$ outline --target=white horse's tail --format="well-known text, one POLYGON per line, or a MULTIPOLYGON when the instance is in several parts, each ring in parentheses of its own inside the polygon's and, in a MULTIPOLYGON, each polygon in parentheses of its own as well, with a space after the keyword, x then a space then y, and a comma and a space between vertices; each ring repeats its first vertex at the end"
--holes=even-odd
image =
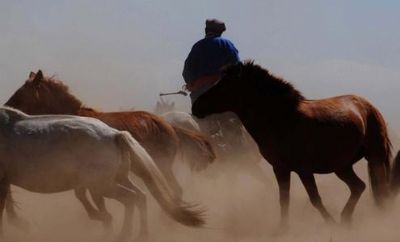
POLYGON ((174 192, 152 159, 141 145, 126 131, 122 131, 118 138, 119 144, 121 144, 123 151, 128 153, 130 157, 130 169, 144 181, 149 190, 160 205, 173 219, 180 223, 188 226, 199 227, 205 223, 203 219, 203 211, 196 209, 194 205, 190 205, 182 201, 174 192))

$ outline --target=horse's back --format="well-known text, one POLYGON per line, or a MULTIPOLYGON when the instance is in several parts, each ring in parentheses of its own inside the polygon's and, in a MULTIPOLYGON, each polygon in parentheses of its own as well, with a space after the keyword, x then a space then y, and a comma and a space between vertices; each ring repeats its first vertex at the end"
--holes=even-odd
POLYGON ((178 138, 173 128, 162 118, 154 114, 144 111, 113 112, 96 112, 83 110, 79 115, 97 118, 114 128, 120 130, 125 130, 129 132, 152 156, 161 154, 171 157, 175 157, 178 147, 178 138))
POLYGON ((331 122, 338 123, 342 125, 348 124, 352 124, 356 123, 361 126, 366 121, 367 117, 371 112, 375 112, 377 111, 370 102, 363 98, 359 96, 353 95, 344 95, 342 96, 337 96, 323 99, 313 100, 305 100, 300 103, 299 108, 300 112, 305 115, 305 117, 315 120, 328 123, 331 122))
POLYGON ((116 134, 116 130, 110 127, 101 121, 97 119, 86 117, 81 117, 69 115, 39 115, 37 116, 30 116, 27 118, 16 122, 14 127, 15 131, 21 134, 28 133, 31 135, 35 134, 46 135, 44 134, 53 135, 62 134, 79 135, 84 137, 94 135, 97 137, 111 137, 116 134))
POLYGON ((112 179, 117 171, 120 157, 120 149, 117 145, 116 137, 120 132, 109 127, 97 119, 68 116, 47 115, 43 116, 30 116, 11 125, 6 135, 6 148, 1 151, 8 170, 9 181, 31 191, 44 192, 54 192, 67 190, 79 183, 88 184, 93 181, 112 179))
POLYGON ((138 138, 143 138, 140 136, 146 135, 146 133, 157 132, 162 132, 170 134, 174 133, 172 127, 161 118, 151 113, 143 111, 115 112, 84 112, 79 112, 79 115, 87 117, 91 117, 96 118, 104 122, 114 128, 121 130, 126 130, 138 138))
POLYGON ((30 116, 24 119, 14 123, 14 125, 9 128, 8 136, 10 137, 10 141, 15 141, 19 145, 26 143, 27 146, 31 146, 35 145, 44 147, 48 144, 50 153, 50 148, 54 149, 58 148, 62 150, 63 146, 68 147, 74 147, 74 149, 78 150, 80 145, 94 146, 103 144, 108 145, 113 142, 115 142, 115 137, 121 132, 110 127, 98 119, 84 117, 51 115, 44 115, 42 116, 30 116))
POLYGON ((199 125, 189 113, 178 111, 170 111, 172 112, 168 112, 161 115, 167 122, 175 126, 195 131, 200 131, 200 127, 199 125))

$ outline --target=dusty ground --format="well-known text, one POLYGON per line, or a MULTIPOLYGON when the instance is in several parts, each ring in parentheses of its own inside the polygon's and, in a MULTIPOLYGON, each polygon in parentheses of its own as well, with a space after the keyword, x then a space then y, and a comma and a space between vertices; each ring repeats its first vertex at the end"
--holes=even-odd
MULTIPOLYGON (((218 174, 217 178, 210 178, 207 172, 192 177, 183 163, 178 162, 175 166, 181 182, 185 184, 185 200, 200 202, 207 210, 207 227, 202 229, 194 229, 181 226, 168 218, 152 198, 150 198, 150 220, 151 241, 170 242, 247 242, 270 241, 314 241, 318 242, 341 241, 400 241, 400 199, 395 202, 394 208, 383 213, 374 207, 370 190, 366 190, 361 199, 355 213, 352 228, 347 228, 340 226, 326 226, 319 214, 311 205, 303 187, 296 175, 292 174, 291 202, 290 211, 290 227, 288 232, 284 234, 275 234, 279 220, 279 209, 277 185, 272 173, 271 167, 266 163, 261 163, 259 168, 265 173, 265 182, 262 182, 243 171, 231 171, 213 167, 209 168, 218 174)), ((22 232, 6 224, 5 229, 6 233, 4 241, 17 242, 83 242, 112 241, 121 224, 122 208, 117 202, 109 200, 107 204, 114 216, 114 235, 105 238, 101 223, 88 220, 82 207, 71 192, 47 195, 31 193, 14 187, 13 192, 19 207, 18 213, 28 220, 30 224, 30 232, 22 232)), ((323 200, 330 212, 339 220, 340 211, 344 205, 349 194, 347 187, 333 175, 319 175, 316 180, 323 200)), ((364 181, 368 182, 366 175, 367 165, 364 160, 357 164, 356 169, 364 181)))

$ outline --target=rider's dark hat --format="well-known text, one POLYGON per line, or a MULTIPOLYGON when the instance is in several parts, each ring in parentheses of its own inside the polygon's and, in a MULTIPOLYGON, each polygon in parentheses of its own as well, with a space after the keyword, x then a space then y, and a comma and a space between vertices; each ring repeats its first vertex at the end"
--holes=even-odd
POLYGON ((206 25, 205 32, 207 33, 211 33, 222 34, 226 29, 225 23, 217 19, 207 19, 206 21, 206 25))

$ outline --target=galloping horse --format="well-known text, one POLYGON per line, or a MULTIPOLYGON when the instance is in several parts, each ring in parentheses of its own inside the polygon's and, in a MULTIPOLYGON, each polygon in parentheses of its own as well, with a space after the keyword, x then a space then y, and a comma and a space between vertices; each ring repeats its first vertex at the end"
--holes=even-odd
MULTIPOLYGON (((36 74, 31 72, 28 79, 23 86, 18 89, 5 105, 16 108, 29 114, 67 114, 91 117, 99 119, 114 128, 127 131, 146 149, 177 193, 182 195, 182 190, 175 177, 172 171, 172 165, 176 155, 180 148, 187 158, 189 158, 192 169, 197 170, 203 169, 215 159, 215 154, 211 146, 206 137, 197 132, 187 130, 169 125, 167 122, 157 116, 150 113, 141 111, 119 112, 99 112, 91 108, 86 107, 75 97, 69 93, 68 87, 59 81, 49 77, 44 77, 42 71, 39 70, 36 74)), ((75 193, 77 197, 82 203, 87 211, 90 218, 107 222, 90 203, 86 196, 84 189, 76 189, 75 193)), ((139 190, 137 192, 141 202, 139 211, 144 218, 146 211, 145 197, 143 192, 139 190)), ((18 221, 13 206, 7 206, 6 208, 11 221, 18 221)))
POLYGON ((286 225, 288 212, 290 180, 290 175, 292 171, 298 174, 310 198, 312 205, 316 207, 327 222, 334 221, 324 206, 319 195, 313 173, 334 173, 350 188, 351 194, 341 214, 343 222, 350 222, 356 204, 365 188, 365 184, 354 172, 352 165, 364 157, 368 160, 368 168, 373 194, 377 205, 382 206, 390 193, 388 184, 390 168, 391 145, 388 136, 386 125, 382 116, 376 108, 365 99, 354 95, 341 96, 318 100, 308 100, 288 82, 271 74, 266 70, 251 62, 245 62, 228 67, 224 70, 221 80, 205 94, 199 97, 192 107, 193 114, 201 118, 211 114, 231 111, 237 114, 248 131, 257 143, 261 153, 268 162, 272 165, 279 187, 281 211, 281 225, 286 225))
MULTIPOLYGON (((170 186, 167 181, 143 147, 126 131, 119 131, 108 126, 102 122, 93 118, 62 115, 52 115, 30 116, 18 110, 2 107, 0 111, 0 231, 2 234, 2 216, 7 194, 11 183, 33 192, 42 193, 53 193, 67 191, 73 189, 88 189, 96 202, 106 197, 112 198, 122 203, 126 209, 120 239, 126 238, 132 233, 132 219, 134 204, 138 199, 137 188, 129 179, 129 170, 140 176, 160 205, 170 216, 180 223, 191 226, 201 226, 203 222, 198 211, 190 210, 170 186)), ((140 237, 144 239, 147 235, 147 223, 142 223, 140 237)), ((99 208, 106 217, 108 212, 102 209, 103 203, 99 208)))
POLYGON ((183 128, 196 131, 201 131, 199 123, 195 119, 191 114, 184 112, 175 110, 175 103, 173 102, 168 102, 166 101, 161 97, 159 102, 158 100, 154 109, 154 113, 159 115, 165 119, 166 121, 172 125, 183 128))

